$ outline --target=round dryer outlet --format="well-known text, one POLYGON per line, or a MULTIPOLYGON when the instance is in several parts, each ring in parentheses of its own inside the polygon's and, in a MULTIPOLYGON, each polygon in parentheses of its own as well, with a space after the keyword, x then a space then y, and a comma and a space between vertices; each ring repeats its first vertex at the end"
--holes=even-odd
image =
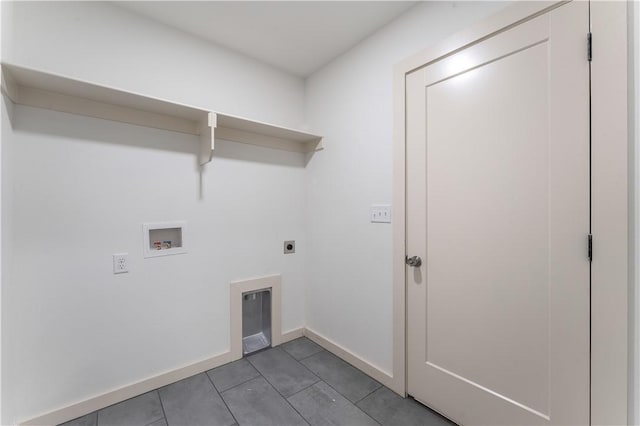
POLYGON ((292 241, 284 241, 284 254, 288 254, 295 253, 295 241, 291 240, 292 241))

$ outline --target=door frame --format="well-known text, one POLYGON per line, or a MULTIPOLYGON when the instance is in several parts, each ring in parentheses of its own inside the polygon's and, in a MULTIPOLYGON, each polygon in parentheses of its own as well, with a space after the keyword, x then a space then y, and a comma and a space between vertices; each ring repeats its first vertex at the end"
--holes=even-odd
MULTIPOLYGON (((591 2, 590 14, 594 53, 591 65, 592 114, 591 121, 591 188, 591 221, 594 249, 591 267, 591 424, 628 424, 628 386, 628 269, 629 262, 628 231, 628 145, 627 120, 627 2, 596 2, 591 2)), ((394 67, 393 183, 394 224, 393 229, 393 368, 390 386, 397 394, 406 395, 406 252, 406 213, 405 78, 407 74, 445 56, 561 6, 565 1, 551 2, 523 2, 512 5, 475 25, 405 59, 394 67)), ((585 30, 585 61, 587 35, 585 30)))

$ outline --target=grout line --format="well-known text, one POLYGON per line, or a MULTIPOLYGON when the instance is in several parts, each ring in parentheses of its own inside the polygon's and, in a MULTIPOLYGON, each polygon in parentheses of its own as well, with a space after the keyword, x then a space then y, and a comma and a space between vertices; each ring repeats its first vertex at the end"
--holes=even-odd
MULTIPOLYGON (((305 365, 298 361, 292 356, 283 350, 284 354, 285 353, 301 366, 311 372, 318 380, 309 386, 297 392, 290 396, 292 396, 320 382, 324 383, 350 403, 357 409, 361 411, 375 422, 380 424, 377 420, 370 415, 359 407, 347 397, 341 393, 305 365)), ((285 400, 306 422, 307 418, 295 408, 283 394, 279 392, 277 388, 256 368, 258 372, 285 400)), ((380 385, 372 392, 374 392, 384 386, 374 379, 364 373, 366 377, 367 377, 374 381, 380 385)), ((308 358, 321 352, 321 351, 306 358, 308 358)), ((326 351, 324 347, 322 351, 326 351)))
MULTIPOLYGON (((309 425, 311 425, 305 416, 301 413, 288 401, 287 397, 280 392, 260 371, 258 368, 251 364, 265 381, 275 390, 294 411, 309 425)), ((291 358, 293 361, 297 363, 305 369, 309 371, 312 375, 319 379, 305 389, 306 389, 322 380, 305 366, 300 363, 292 356, 282 349, 281 351, 291 358)))
MULTIPOLYGON (((271 350, 276 351, 277 350, 290 358, 295 362, 299 364, 304 368, 308 370, 308 368, 307 367, 303 365, 290 354, 286 351, 285 350, 280 348, 281 347, 272 347, 267 350, 271 350)), ((260 372, 256 365, 254 365, 252 361, 249 359, 253 356, 250 356, 246 358, 247 360, 255 370, 271 384, 267 378, 260 372)), ((312 374, 314 373, 309 370, 312 374)))
MULTIPOLYGON (((378 420, 364 410, 355 403, 351 401, 345 396, 338 391, 328 383, 321 379, 316 382, 290 396, 290 398, 305 390, 306 390, 316 385, 321 382, 325 384, 339 395, 345 399, 345 400, 372 420, 378 425, 382 425, 378 420)), ((381 388, 378 388, 368 395, 376 391, 381 388)), ((292 405, 286 397, 285 399, 292 405)), ((304 417, 306 421, 306 417, 302 416, 304 417)))
POLYGON ((287 356, 290 357, 293 361, 297 363, 302 367, 308 371, 320 380, 322 379, 312 371, 305 365, 300 362, 302 360, 298 360, 295 358, 290 354, 284 350, 281 351, 287 356))
MULTIPOLYGON (((229 388, 224 390, 225 391, 218 391, 216 387, 216 390, 220 395, 232 389, 234 389, 245 384, 250 381, 255 379, 261 377, 261 374, 258 375, 260 376, 255 376, 248 379, 229 388)), ((215 389, 215 384, 214 387, 215 389)))
MULTIPOLYGON (((133 399, 139 397, 148 393, 156 392, 158 394, 158 398, 161 404, 161 408, 162 408, 165 421, 167 420, 166 415, 164 411, 164 407, 162 405, 162 400, 158 391, 159 388, 138 394, 124 400, 93 411, 83 416, 70 420, 64 423, 68 423, 74 420, 87 416, 91 414, 96 413, 96 421, 95 426, 99 426, 100 420, 99 412, 104 410, 110 407, 124 403, 133 399)), ((161 419, 157 419, 144 426, 148 426, 160 420, 161 419)))
MULTIPOLYGON (((159 388, 154 391, 156 392, 161 405, 161 407, 165 421, 166 424, 169 425, 168 421, 162 400, 161 396, 159 392, 159 388)), ((149 424, 156 423, 154 422, 153 422, 149 424)), ((156 420, 157 421, 160 419, 156 420)))
MULTIPOLYGON (((315 382, 302 389, 298 391, 297 391, 288 397, 285 397, 287 400, 292 397, 312 387, 322 381, 322 379, 318 378, 319 379, 315 382)), ((284 395, 283 396, 284 398, 284 395)))
MULTIPOLYGON (((361 373, 365 376, 373 381, 379 385, 377 387, 366 395, 355 402, 351 401, 346 395, 344 395, 332 386, 321 377, 317 376, 321 378, 322 382, 323 381, 335 391, 346 399, 354 405, 362 401, 362 400, 378 390, 386 386, 385 385, 376 380, 372 377, 358 369, 354 366, 347 362, 341 359, 341 358, 327 350, 323 349, 323 350, 336 358, 350 367, 361 373)), ((312 357, 312 355, 304 359, 312 357)), ((321 353, 319 352, 313 355, 321 353)))
MULTIPOLYGON (((305 360, 314 356, 322 352, 329 352, 324 349, 324 348, 320 347, 322 348, 318 351, 302 358, 296 359, 299 362, 303 360, 305 360)), ((292 357, 294 356, 290 354, 292 357)))
POLYGON ((377 388, 370 392, 366 395, 355 402, 354 401, 354 405, 356 405, 360 402, 362 401, 369 396, 376 392, 384 386, 385 385, 383 385, 376 381, 376 382, 380 384, 377 388))
MULTIPOLYGON (((382 385, 367 395, 356 402, 352 402, 353 405, 365 414, 375 422, 382 426, 383 425, 382 420, 379 421, 378 419, 368 412, 363 408, 357 405, 359 403, 369 396, 386 386, 382 385)), ((337 390, 335 391, 339 393, 337 390)))
MULTIPOLYGON (((381 425, 382 423, 380 422, 370 414, 356 404, 360 402, 365 398, 375 392, 384 387, 385 386, 365 373, 362 373, 367 377, 374 381, 380 385, 374 390, 356 402, 351 401, 347 396, 342 394, 341 392, 336 389, 329 383, 321 377, 317 375, 320 379, 325 384, 339 395, 343 397, 343 398, 378 424, 381 425)), ((347 362, 342 360, 341 361, 346 363, 347 362)), ((332 352, 326 351, 330 353, 332 352)))
MULTIPOLYGON (((308 425, 312 425, 311 424, 304 415, 297 410, 290 402, 287 397, 280 392, 276 387, 263 376, 263 377, 267 382, 284 400, 308 425)), ((314 382, 311 386, 319 382, 320 380, 319 378, 318 381, 314 382)))
MULTIPOLYGON (((227 409, 231 415, 235 423, 235 424, 239 425, 239 422, 224 399, 221 392, 219 392, 212 380, 207 371, 204 372, 210 382, 211 383, 214 390, 218 395, 227 409)), ((253 379, 250 379, 246 381, 236 386, 240 386, 240 385, 245 383, 253 379)), ((227 365, 231 363, 226 363, 228 364, 224 364, 222 365, 227 365)))
MULTIPOLYGON (((325 380, 321 379, 320 381, 315 383, 316 384, 320 382, 326 383, 325 384, 339 395, 343 397, 347 402, 351 404, 360 411, 366 415, 370 418, 376 423, 380 425, 382 425, 382 423, 380 422, 375 418, 363 409, 362 408, 358 406, 356 402, 352 402, 348 397, 344 395, 327 382, 325 380)), ((383 386, 381 386, 369 394, 367 396, 376 391, 380 389, 383 386)), ((359 403, 362 399, 358 401, 359 403)))

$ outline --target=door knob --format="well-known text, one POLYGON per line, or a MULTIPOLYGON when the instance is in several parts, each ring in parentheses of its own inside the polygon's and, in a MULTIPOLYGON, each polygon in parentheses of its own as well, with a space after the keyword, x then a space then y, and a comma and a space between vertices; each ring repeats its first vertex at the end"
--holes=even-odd
POLYGON ((422 261, 420 257, 418 256, 414 256, 412 257, 406 257, 406 264, 413 267, 420 267, 422 263, 422 261))

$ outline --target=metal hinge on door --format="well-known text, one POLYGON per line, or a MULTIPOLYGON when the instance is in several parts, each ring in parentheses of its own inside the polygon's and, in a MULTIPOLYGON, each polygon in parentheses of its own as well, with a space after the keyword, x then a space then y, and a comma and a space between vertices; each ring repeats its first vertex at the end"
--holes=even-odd
POLYGON ((591 263, 593 259, 593 239, 592 234, 588 234, 588 258, 591 263))
POLYGON ((592 60, 592 34, 590 31, 587 35, 587 53, 588 61, 591 62, 592 60))

